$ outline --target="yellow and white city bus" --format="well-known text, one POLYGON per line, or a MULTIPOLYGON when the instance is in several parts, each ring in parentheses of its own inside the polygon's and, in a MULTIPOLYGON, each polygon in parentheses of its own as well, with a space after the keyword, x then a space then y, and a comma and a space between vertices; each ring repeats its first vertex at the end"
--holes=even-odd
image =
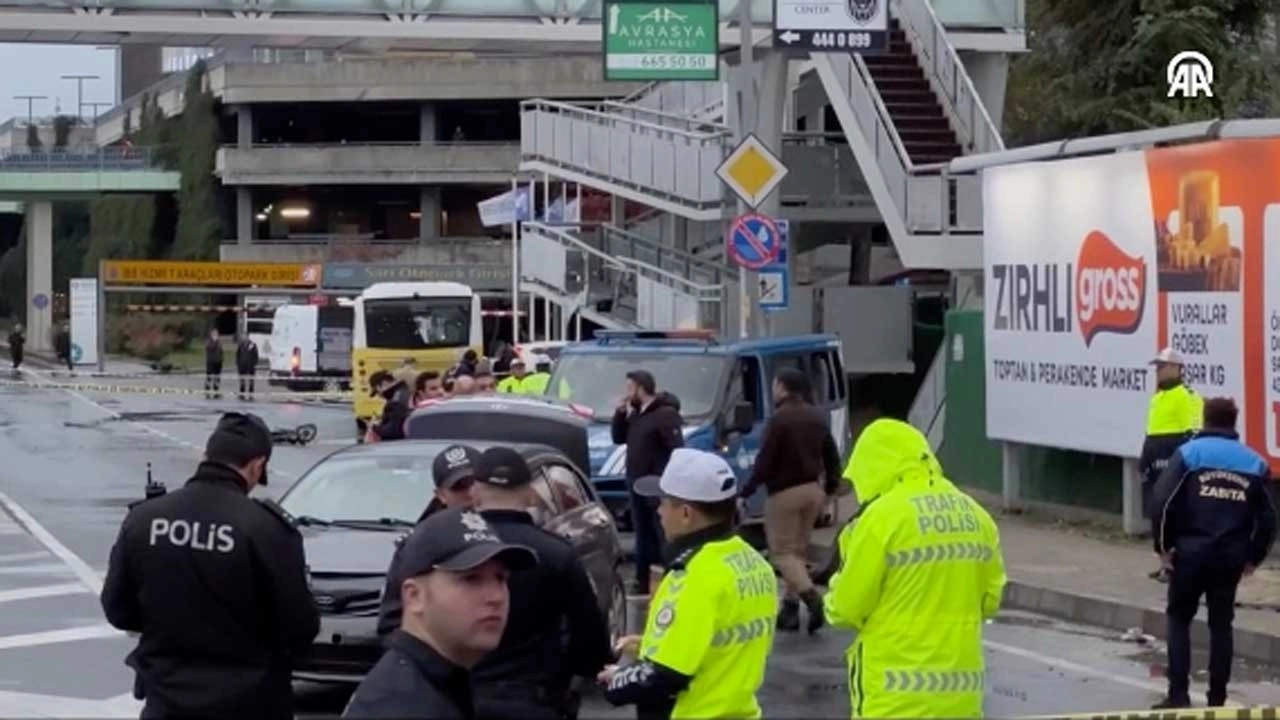
POLYGON ((453 366, 468 347, 483 354, 481 299, 469 286, 451 282, 386 282, 370 285, 354 300, 354 328, 352 338, 352 377, 353 407, 359 431, 362 435, 369 420, 380 417, 384 399, 371 396, 369 378, 379 370, 395 371, 410 362, 417 371, 434 370, 442 372, 453 366))

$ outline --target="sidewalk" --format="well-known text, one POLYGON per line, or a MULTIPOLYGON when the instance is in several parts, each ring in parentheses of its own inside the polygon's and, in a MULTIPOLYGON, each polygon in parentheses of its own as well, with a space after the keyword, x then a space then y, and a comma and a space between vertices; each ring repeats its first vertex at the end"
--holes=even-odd
MULTIPOLYGON (((1087 531, 1008 515, 997 515, 1009 583, 1005 595, 1005 606, 1029 610, 1068 620, 1123 631, 1133 627, 1162 640, 1166 635, 1164 611, 1167 586, 1146 577, 1157 565, 1150 541, 1090 536, 1087 531)), ((1268 663, 1280 663, 1280 569, 1271 559, 1240 585, 1237 604, 1260 604, 1268 609, 1237 607, 1235 621, 1235 655, 1268 663)), ((1193 640, 1198 646, 1208 642, 1207 629, 1203 620, 1206 612, 1202 603, 1193 631, 1193 640)))

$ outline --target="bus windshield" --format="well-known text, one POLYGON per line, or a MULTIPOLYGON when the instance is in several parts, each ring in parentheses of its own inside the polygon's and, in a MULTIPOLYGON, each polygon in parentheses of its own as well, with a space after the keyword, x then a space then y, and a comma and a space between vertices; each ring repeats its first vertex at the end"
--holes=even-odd
POLYGON ((467 346, 471 336, 471 297, 427 297, 421 298, 373 299, 364 301, 364 315, 367 349, 404 349, 409 350, 467 346))

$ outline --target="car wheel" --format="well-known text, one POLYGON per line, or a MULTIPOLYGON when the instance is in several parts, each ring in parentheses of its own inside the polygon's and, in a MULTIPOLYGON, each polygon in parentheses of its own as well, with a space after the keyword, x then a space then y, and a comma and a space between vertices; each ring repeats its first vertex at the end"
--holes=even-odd
POLYGON ((610 602, 608 612, 608 621, 611 639, 614 643, 622 637, 628 634, 628 604, 625 586, 619 568, 615 577, 610 595, 610 602))

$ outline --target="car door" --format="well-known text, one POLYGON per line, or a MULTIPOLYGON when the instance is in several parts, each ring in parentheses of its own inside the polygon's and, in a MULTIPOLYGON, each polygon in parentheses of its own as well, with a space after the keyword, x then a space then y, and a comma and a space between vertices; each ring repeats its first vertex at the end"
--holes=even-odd
MULTIPOLYGON (((755 421, 750 432, 742 435, 733 434, 722 438, 725 457, 743 484, 748 480, 760 447, 764 426, 765 414, 770 405, 768 397, 768 387, 762 380, 760 356, 754 355, 743 355, 738 358, 731 378, 725 406, 727 415, 720 423, 723 428, 732 418, 732 409, 736 403, 743 402, 750 404, 754 410, 755 421)), ((745 519, 759 518, 763 513, 764 491, 747 500, 745 519)))
POLYGON ((617 566, 621 559, 621 548, 613 520, 606 508, 591 494, 587 479, 565 462, 552 460, 540 464, 534 471, 534 489, 553 514, 544 523, 544 528, 565 538, 572 544, 588 573, 603 609, 607 610, 618 579, 617 566))

